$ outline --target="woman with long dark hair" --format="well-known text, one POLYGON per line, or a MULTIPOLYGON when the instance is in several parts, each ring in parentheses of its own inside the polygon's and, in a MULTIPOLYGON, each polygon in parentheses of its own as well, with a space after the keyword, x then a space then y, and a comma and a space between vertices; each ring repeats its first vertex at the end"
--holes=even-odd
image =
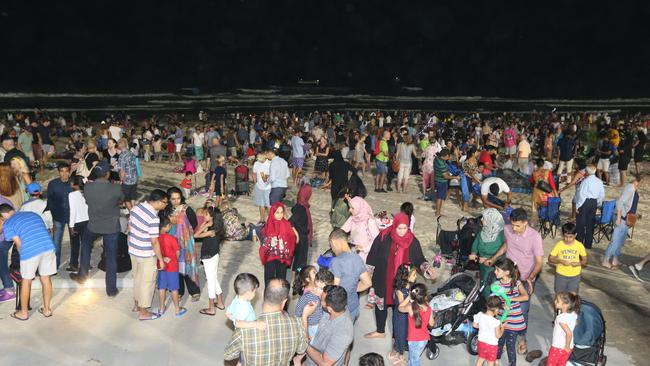
POLYGON ((312 187, 308 184, 303 184, 300 188, 297 194, 296 203, 291 209, 292 215, 289 221, 297 231, 299 236, 299 242, 295 249, 292 268, 296 276, 307 264, 308 250, 311 245, 313 237, 313 226, 309 203, 312 193, 312 187))
POLYGON ((215 298, 216 300, 216 308, 223 311, 225 308, 222 298, 222 290, 218 278, 218 269, 220 249, 224 235, 224 225, 222 216, 218 207, 207 207, 204 211, 204 222, 196 231, 195 238, 202 239, 201 254, 201 260, 203 264, 206 278, 208 293, 208 308, 201 309, 199 313, 210 316, 215 315, 215 298))
POLYGON ((176 237, 181 247, 181 253, 178 264, 183 263, 179 272, 181 276, 179 294, 182 297, 186 285, 193 301, 198 301, 200 297, 200 291, 198 273, 198 255, 196 251, 194 239, 194 232, 197 222, 196 215, 193 209, 187 205, 180 189, 176 187, 172 187, 167 190, 169 198, 169 204, 164 213, 169 217, 172 224, 169 234, 176 237))

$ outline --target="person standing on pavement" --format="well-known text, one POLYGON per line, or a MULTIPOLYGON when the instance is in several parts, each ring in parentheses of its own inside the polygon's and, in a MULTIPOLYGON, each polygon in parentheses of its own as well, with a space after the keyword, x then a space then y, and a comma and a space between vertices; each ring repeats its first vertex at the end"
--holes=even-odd
POLYGON ((54 245, 42 219, 38 214, 31 212, 16 212, 10 204, 0 204, 0 223, 6 240, 11 240, 20 254, 20 271, 22 278, 20 290, 20 309, 10 315, 12 318, 23 321, 29 319, 29 308, 32 282, 38 271, 43 293, 43 305, 38 311, 46 318, 52 317, 52 311, 50 306, 52 294, 52 287, 50 276, 57 273, 54 245))
POLYGON ((214 173, 213 173, 217 166, 217 158, 220 156, 227 156, 227 150, 226 146, 222 145, 218 137, 214 137, 210 140, 212 145, 209 147, 208 154, 206 161, 206 168, 207 166, 206 175, 206 181, 205 192, 209 191, 210 186, 214 173))
MULTIPOLYGON (((522 282, 529 296, 533 294, 536 281, 542 269, 544 252, 543 243, 541 236, 535 229, 528 225, 528 216, 526 212, 523 208, 515 208, 510 215, 511 224, 505 226, 504 230, 505 242, 494 256, 485 262, 485 266, 493 266, 492 258, 499 258, 503 253, 516 264, 522 282)), ((527 350, 526 329, 520 333, 520 337, 517 349, 519 354, 526 354, 527 350)), ((525 320, 525 324, 528 324, 528 315, 530 308, 530 300, 520 302, 521 308, 521 312, 525 320)))
POLYGON ((82 285, 88 277, 93 243, 97 238, 102 237, 104 251, 106 258, 106 273, 105 278, 106 292, 109 297, 115 297, 119 292, 116 285, 117 275, 117 247, 120 230, 120 205, 124 198, 120 185, 112 184, 108 180, 111 167, 105 159, 96 166, 97 180, 86 185, 84 189, 84 197, 88 206, 89 221, 85 231, 82 236, 80 269, 77 274, 71 274, 70 278, 82 285))
POLYGON ((593 241, 593 235, 595 223, 594 218, 596 215, 597 209, 603 202, 605 195, 604 185, 602 180, 595 176, 596 168, 593 164, 589 164, 586 169, 587 176, 581 183, 576 193, 575 202, 576 203, 577 217, 576 223, 577 227, 577 240, 583 243, 586 249, 591 249, 593 241))
POLYGON ((70 212, 68 196, 72 190, 70 183, 70 165, 66 163, 60 163, 57 167, 59 177, 50 181, 47 188, 47 206, 51 212, 53 220, 53 240, 55 247, 56 261, 57 269, 59 268, 61 260, 61 249, 64 231, 68 225, 70 212))
POLYGON ((146 201, 140 203, 134 207, 129 216, 129 228, 128 243, 132 266, 133 276, 134 309, 138 311, 139 320, 153 320, 158 318, 160 314, 151 313, 149 310, 155 290, 157 273, 157 269, 164 270, 165 264, 158 239, 160 221, 158 213, 168 205, 168 196, 166 192, 156 188, 149 195, 146 201))

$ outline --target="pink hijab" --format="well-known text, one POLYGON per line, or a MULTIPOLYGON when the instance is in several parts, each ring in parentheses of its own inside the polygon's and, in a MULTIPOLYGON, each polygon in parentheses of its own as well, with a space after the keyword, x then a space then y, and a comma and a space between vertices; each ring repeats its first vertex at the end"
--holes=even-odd
POLYGON ((376 221, 374 217, 372 209, 368 203, 362 197, 354 197, 349 201, 349 205, 355 210, 355 214, 349 217, 341 228, 344 231, 350 233, 350 242, 354 244, 360 252, 360 256, 365 260, 374 240, 380 231, 376 221))

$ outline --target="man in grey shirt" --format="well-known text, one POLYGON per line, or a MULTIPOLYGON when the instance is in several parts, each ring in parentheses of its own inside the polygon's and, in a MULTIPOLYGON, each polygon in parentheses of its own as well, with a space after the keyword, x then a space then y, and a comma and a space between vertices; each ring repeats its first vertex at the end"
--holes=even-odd
MULTIPOLYGON (((310 366, 320 365, 324 364, 338 366, 344 365, 347 351, 352 343, 354 335, 353 323, 350 314, 346 311, 347 299, 347 293, 345 289, 339 286, 326 286, 322 306, 325 311, 319 323, 317 332, 307 350, 307 356, 306 364, 310 366)), ((316 309, 316 304, 311 303, 306 306, 303 312, 302 320, 305 330, 309 318, 316 309)))
POLYGON ((627 223, 627 217, 628 213, 636 213, 635 200, 638 204, 639 196, 637 190, 642 179, 641 176, 636 176, 633 181, 625 186, 620 196, 616 202, 616 213, 615 220, 616 226, 613 231, 611 241, 606 250, 603 257, 602 266, 608 268, 621 266, 618 258, 621 254, 621 249, 627 238, 628 229, 634 223, 627 223))
POLYGON ((108 178, 112 166, 104 159, 95 168, 97 180, 84 186, 84 197, 88 206, 89 222, 82 236, 80 268, 78 274, 71 274, 70 278, 81 284, 85 282, 89 272, 91 255, 93 243, 97 238, 102 237, 106 264, 106 292, 109 297, 115 297, 119 292, 116 285, 117 267, 117 253, 118 239, 120 231, 120 205, 124 198, 120 185, 109 183, 108 178))

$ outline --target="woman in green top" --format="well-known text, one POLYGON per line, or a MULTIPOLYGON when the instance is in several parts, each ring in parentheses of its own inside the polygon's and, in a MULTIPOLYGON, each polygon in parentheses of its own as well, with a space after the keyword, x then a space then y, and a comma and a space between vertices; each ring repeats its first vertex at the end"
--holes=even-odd
MULTIPOLYGON (((504 242, 504 221, 500 212, 493 208, 487 208, 482 213, 482 229, 474 240, 469 258, 471 260, 478 260, 479 264, 480 276, 481 283, 484 284, 488 279, 490 275, 494 270, 493 263, 499 258, 494 258, 494 256, 504 242)), ((486 286, 488 295, 490 293, 489 286, 486 286)))

